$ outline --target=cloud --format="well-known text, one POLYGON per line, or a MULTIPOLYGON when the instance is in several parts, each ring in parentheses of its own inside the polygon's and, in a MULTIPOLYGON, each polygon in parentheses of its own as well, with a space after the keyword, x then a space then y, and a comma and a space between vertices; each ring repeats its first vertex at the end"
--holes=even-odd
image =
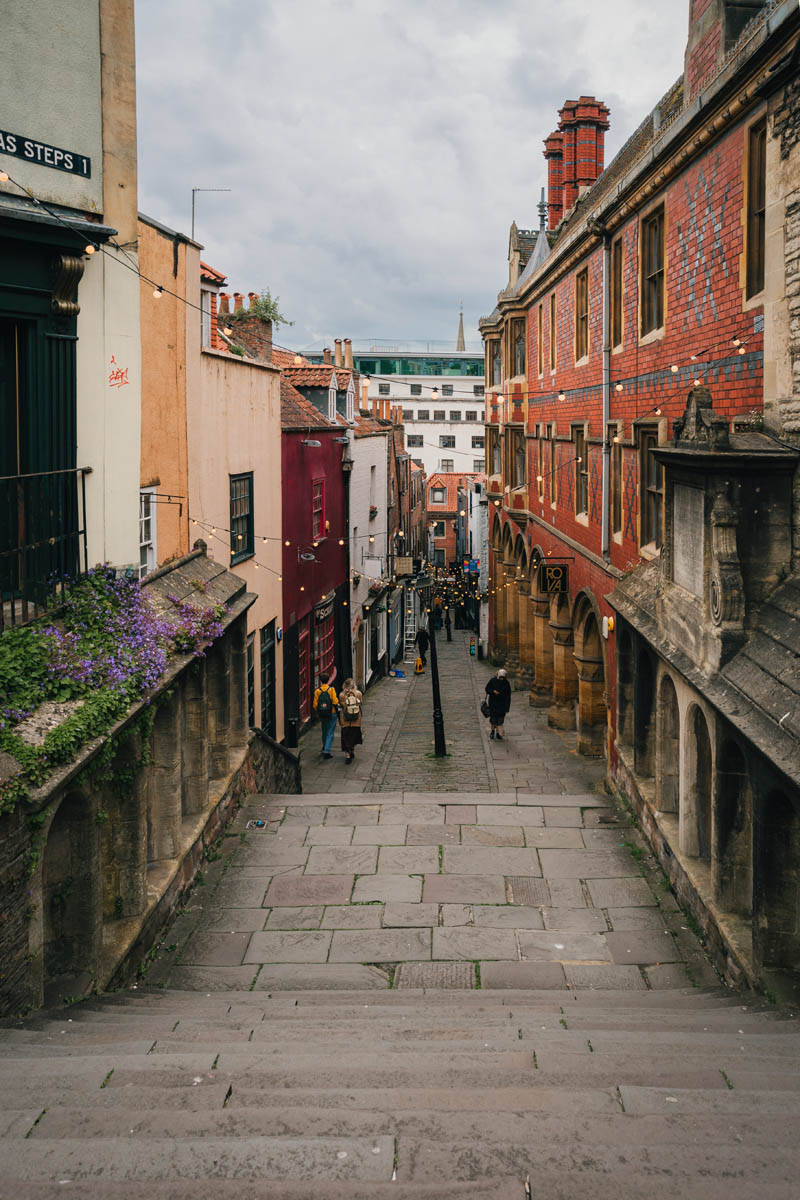
POLYGON ((640 0, 563 0, 558 6, 538 0, 341 0, 138 0, 136 10, 141 210, 188 233, 192 187, 230 187, 230 195, 207 193, 197 196, 197 233, 207 260, 226 273, 235 291, 271 289, 296 325, 280 335, 295 346, 315 346, 336 336, 454 340, 462 299, 469 339, 505 281, 508 226, 537 224, 536 201, 547 178, 541 140, 556 126, 558 108, 568 98, 593 93, 612 107, 607 162, 681 72, 687 25, 687 0, 642 13, 640 0))

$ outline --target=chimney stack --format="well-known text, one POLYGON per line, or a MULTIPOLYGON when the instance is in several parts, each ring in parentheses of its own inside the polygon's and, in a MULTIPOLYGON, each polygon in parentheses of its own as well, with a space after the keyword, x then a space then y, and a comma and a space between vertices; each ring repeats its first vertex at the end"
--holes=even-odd
POLYGON ((548 229, 554 229, 559 223, 563 214, 563 135, 556 130, 544 142, 545 148, 544 153, 548 166, 548 229))
POLYGON ((353 364, 352 341, 350 338, 344 338, 344 366, 351 371, 353 370, 353 364))
POLYGON ((360 407, 362 411, 367 411, 369 407, 368 388, 368 381, 363 380, 361 384, 361 402, 360 407))
POLYGON ((323 348, 323 363, 328 365, 332 365, 331 348, 323 348))
POLYGON ((249 306, 252 311, 253 306, 253 302, 259 299, 258 293, 248 293, 249 306))
POLYGON ((218 296, 218 314, 221 316, 230 314, 230 295, 221 291, 218 296))
POLYGON ((561 216, 565 215, 575 203, 582 188, 592 185, 603 170, 604 162, 604 135, 609 126, 609 108, 592 96, 582 96, 576 101, 566 101, 559 113, 559 129, 562 139, 562 207, 561 216))
POLYGON ((373 397, 371 400, 371 408, 372 416, 376 418, 378 417, 378 411, 379 401, 377 397, 373 397))
POLYGON ((342 341, 340 338, 336 338, 334 344, 335 349, 334 358, 334 364, 337 368, 341 368, 343 366, 342 351, 342 341))
POLYGON ((243 308, 243 295, 237 292, 233 295, 234 303, 234 312, 237 313, 243 308))

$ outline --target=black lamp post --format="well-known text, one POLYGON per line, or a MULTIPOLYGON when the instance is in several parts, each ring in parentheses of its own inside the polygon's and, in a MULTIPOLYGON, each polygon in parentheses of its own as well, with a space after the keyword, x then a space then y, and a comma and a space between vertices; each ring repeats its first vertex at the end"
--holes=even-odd
MULTIPOLYGON (((436 757, 443 757, 447 754, 440 688, 436 642, 435 621, 429 621, 428 626, 432 686, 434 741, 434 752, 436 757)), ((432 582, 429 577, 421 576, 418 580, 418 587, 425 589, 427 610, 432 582)))

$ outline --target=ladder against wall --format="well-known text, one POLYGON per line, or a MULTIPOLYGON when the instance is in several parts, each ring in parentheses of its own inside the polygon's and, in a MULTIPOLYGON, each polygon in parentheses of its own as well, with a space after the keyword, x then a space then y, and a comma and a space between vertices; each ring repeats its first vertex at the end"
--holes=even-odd
POLYGON ((414 590, 406 589, 404 605, 404 663, 415 663, 417 655, 416 636, 418 627, 417 618, 417 594, 414 590))

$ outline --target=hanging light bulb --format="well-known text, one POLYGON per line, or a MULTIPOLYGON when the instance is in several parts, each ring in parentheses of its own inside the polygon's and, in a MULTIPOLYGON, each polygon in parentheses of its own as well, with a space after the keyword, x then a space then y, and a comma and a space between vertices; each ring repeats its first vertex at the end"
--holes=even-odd
POLYGON ((344 546, 345 544, 345 540, 340 538, 338 541, 338 543, 340 546, 344 546))
POLYGON ((279 582, 282 581, 282 576, 280 573, 277 577, 277 578, 279 582))
POLYGON ((267 537, 263 537, 262 540, 264 544, 267 544, 268 540, 268 538, 267 537))
POLYGON ((302 363, 302 358, 299 354, 295 354, 293 360, 294 366, 300 366, 302 363))
POLYGON ((558 400, 561 402, 565 401, 566 397, 565 393, 562 389, 558 394, 558 400))
POLYGON ((0 170, 0 182, 4 183, 9 180, 9 176, 7 172, 0 170))
POLYGON ((211 532, 212 534, 216 534, 216 527, 213 527, 212 525, 211 532))
POLYGON ((434 386, 432 390, 432 399, 437 400, 439 396, 439 391, 438 387, 434 386))
POLYGON ((678 373, 679 369, 678 365, 674 364, 672 364, 670 368, 671 372, 674 374, 678 373))
POLYGON ((160 299, 162 295, 162 288, 157 285, 153 292, 153 298, 160 299))
POLYGON ((85 254, 90 256, 96 252, 97 247, 91 243, 87 243, 84 249, 85 254))
POLYGON ((744 346, 740 346, 738 350, 738 354, 743 356, 746 352, 746 348, 744 346))
POLYGON ((662 415, 662 411, 660 407, 656 407, 654 411, 654 412, 656 416, 660 416, 662 415))
POLYGON ((369 541, 370 543, 374 543, 375 539, 374 535, 369 535, 369 541))
POLYGON ((348 606, 348 602, 349 601, 345 600, 341 602, 343 607, 347 607, 348 606))
POLYGON ((735 336, 732 340, 734 346, 737 347, 741 344, 741 339, 737 336, 735 336))
POLYGON ((305 586, 303 585, 301 585, 299 590, 302 592, 305 591, 305 586))
POLYGON ((254 569, 257 570, 259 569, 259 565, 256 561, 254 564, 254 569))
POLYGON ((232 330, 230 326, 223 326, 223 332, 226 337, 230 337, 232 333, 232 330))
POLYGON ((613 439, 612 439, 614 443, 619 443, 620 439, 618 435, 614 435, 613 439))
POLYGON ((623 391, 623 389, 624 385, 620 382, 615 385, 615 390, 619 393, 623 391))
POLYGON ((288 547, 292 544, 291 543, 289 539, 286 539, 284 543, 285 546, 288 547))

